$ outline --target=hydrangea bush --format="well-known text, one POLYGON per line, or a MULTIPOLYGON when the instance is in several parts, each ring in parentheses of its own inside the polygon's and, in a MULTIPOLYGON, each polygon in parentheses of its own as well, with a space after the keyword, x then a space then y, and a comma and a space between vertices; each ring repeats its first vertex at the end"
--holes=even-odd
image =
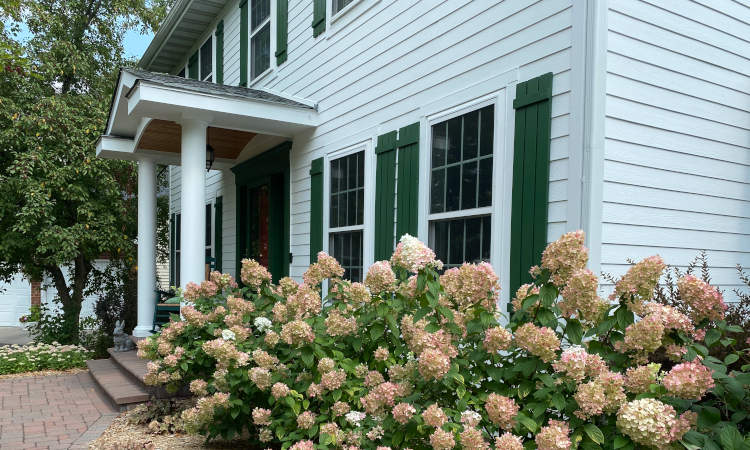
POLYGON ((85 361, 93 356, 92 352, 81 346, 73 345, 62 345, 54 341, 51 345, 42 343, 36 344, 0 346, 0 375, 45 370, 65 370, 78 367, 85 367, 85 361))
POLYGON ((175 390, 188 383, 198 402, 182 416, 188 429, 212 437, 249 433, 270 448, 475 449, 666 448, 742 448, 748 428, 748 371, 727 373, 725 362, 709 358, 707 347, 722 340, 724 301, 715 288, 690 277, 681 281, 687 314, 652 301, 653 291, 666 265, 656 256, 635 264, 617 283, 609 301, 599 297, 597 276, 585 268, 588 256, 582 232, 573 232, 548 245, 539 267, 530 268, 534 281, 519 288, 513 299, 514 314, 505 318, 498 309, 499 281, 489 263, 467 264, 443 271, 433 252, 414 237, 404 235, 390 260, 372 264, 362 284, 341 279, 344 270, 334 258, 322 252, 305 273, 302 285, 287 277, 272 285, 270 273, 255 260, 242 261, 241 288, 228 276, 215 273, 201 285, 189 284, 184 293, 183 320, 174 320, 158 335, 140 342, 139 355, 150 358, 147 382, 175 390), (651 364, 649 356, 665 350, 675 361, 674 367, 651 364))

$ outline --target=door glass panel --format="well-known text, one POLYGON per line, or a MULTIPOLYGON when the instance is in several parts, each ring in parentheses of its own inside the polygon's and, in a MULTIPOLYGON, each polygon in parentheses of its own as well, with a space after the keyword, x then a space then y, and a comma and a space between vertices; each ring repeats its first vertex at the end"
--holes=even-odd
POLYGON ((269 186, 265 184, 263 185, 249 189, 248 202, 248 212, 249 216, 248 231, 248 257, 254 259, 266 267, 269 267, 269 186))

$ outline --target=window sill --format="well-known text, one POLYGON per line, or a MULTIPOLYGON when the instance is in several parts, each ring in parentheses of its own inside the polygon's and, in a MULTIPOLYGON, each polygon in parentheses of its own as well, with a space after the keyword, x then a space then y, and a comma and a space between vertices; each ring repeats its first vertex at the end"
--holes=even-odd
POLYGON ((356 0, 332 16, 332 18, 330 13, 326 29, 324 33, 326 39, 331 39, 341 30, 354 21, 380 2, 380 0, 356 0))
POLYGON ((269 67, 269 68, 253 79, 252 79, 248 85, 249 88, 256 88, 260 84, 272 80, 276 75, 273 67, 269 67), (270 75, 273 74, 273 76, 270 75))

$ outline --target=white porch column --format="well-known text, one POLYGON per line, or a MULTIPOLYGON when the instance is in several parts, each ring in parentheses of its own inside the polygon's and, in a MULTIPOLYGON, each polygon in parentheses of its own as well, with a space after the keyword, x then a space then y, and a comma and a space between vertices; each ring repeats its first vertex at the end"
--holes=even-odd
POLYGON ((207 127, 207 123, 196 120, 182 120, 181 125, 181 225, 180 285, 184 288, 189 281, 199 283, 205 279, 205 191, 207 127))
POLYGON ((138 162, 138 232, 137 261, 138 266, 137 275, 137 325, 133 331, 133 335, 139 337, 149 336, 152 329, 156 295, 154 291, 156 287, 156 180, 155 163, 147 158, 138 162))

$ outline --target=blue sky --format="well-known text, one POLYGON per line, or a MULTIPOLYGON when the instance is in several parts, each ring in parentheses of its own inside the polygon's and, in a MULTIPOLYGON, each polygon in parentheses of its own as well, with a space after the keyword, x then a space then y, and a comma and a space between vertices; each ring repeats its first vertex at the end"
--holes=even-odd
MULTIPOLYGON (((136 30, 131 30, 125 34, 123 42, 125 50, 126 57, 138 59, 142 56, 151 40, 153 38, 153 34, 149 33, 142 35, 136 30)), ((20 27, 21 29, 18 37, 23 40, 29 37, 29 33, 24 23, 20 23, 20 27)))

